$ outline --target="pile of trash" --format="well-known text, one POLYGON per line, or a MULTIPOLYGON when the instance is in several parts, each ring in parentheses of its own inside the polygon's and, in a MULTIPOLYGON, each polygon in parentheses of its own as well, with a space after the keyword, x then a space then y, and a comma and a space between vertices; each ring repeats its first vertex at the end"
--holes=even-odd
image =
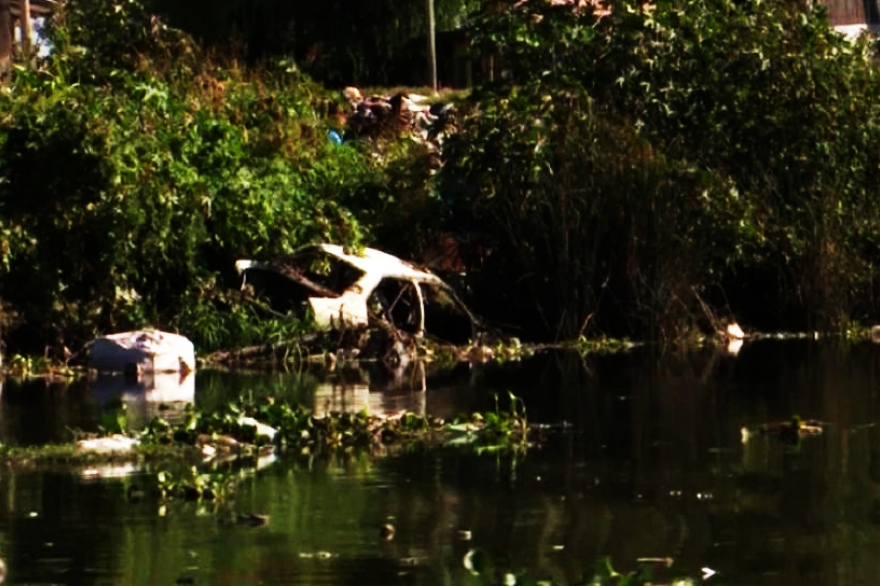
POLYGON ((408 133, 414 140, 424 143, 434 152, 438 152, 443 140, 444 134, 450 130, 453 123, 454 105, 450 103, 439 103, 426 96, 410 93, 399 92, 389 96, 374 96, 364 97, 357 87, 348 87, 343 90, 346 106, 335 113, 336 121, 340 126, 344 126, 343 134, 331 135, 334 141, 339 142, 360 138, 393 138, 408 133))

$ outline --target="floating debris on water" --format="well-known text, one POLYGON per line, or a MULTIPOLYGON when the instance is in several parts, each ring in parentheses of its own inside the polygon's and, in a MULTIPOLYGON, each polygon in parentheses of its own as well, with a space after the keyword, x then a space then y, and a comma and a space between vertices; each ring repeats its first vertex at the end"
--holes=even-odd
POLYGON ((76 443, 78 449, 85 452, 93 452, 101 454, 105 454, 121 452, 130 452, 141 442, 137 439, 119 434, 115 434, 107 437, 101 437, 81 440, 76 443))
POLYGON ((475 548, 468 551, 463 558, 463 565, 471 574, 476 575, 486 574, 491 567, 491 560, 488 554, 484 551, 478 548, 475 548))
POLYGON ((236 520, 237 524, 252 527, 261 527, 266 525, 269 521, 269 517, 265 515, 260 515, 252 513, 245 513, 236 515, 236 520))
POLYGON ((795 443, 803 437, 821 435, 830 424, 814 419, 803 420, 797 415, 793 415, 789 421, 759 424, 741 429, 741 439, 744 444, 756 437, 775 437, 783 441, 795 443))
POLYGON ((82 472, 83 478, 94 478, 98 479, 107 478, 121 478, 135 474, 141 471, 139 467, 131 463, 122 463, 118 464, 89 467, 85 468, 82 472))
POLYGON ((380 529, 380 537, 385 540, 389 541, 394 539, 395 533, 395 528, 391 523, 383 525, 380 529))

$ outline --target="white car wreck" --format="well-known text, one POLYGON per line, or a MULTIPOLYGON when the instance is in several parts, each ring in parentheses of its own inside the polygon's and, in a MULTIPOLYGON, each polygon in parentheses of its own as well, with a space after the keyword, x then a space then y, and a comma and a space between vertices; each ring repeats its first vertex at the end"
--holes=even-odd
POLYGON ((478 336, 478 321, 450 287, 436 275, 384 252, 368 248, 358 253, 349 253, 341 245, 319 244, 302 248, 291 254, 266 262, 238 260, 236 267, 242 279, 242 290, 267 301, 273 311, 283 314, 305 315, 308 311, 319 326, 331 329, 352 326, 372 325, 384 320, 400 330, 419 336, 425 335, 437 340, 454 344, 466 344, 478 336))

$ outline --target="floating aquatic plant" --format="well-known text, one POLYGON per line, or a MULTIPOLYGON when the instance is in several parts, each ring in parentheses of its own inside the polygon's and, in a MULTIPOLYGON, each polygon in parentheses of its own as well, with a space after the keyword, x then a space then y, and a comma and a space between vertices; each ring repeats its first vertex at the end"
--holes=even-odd
POLYGON ((226 505, 234 498, 236 486, 256 470, 283 455, 326 457, 355 450, 367 450, 377 454, 412 446, 443 447, 471 449, 477 452, 507 450, 522 451, 539 439, 547 426, 529 425, 525 405, 521 398, 509 393, 506 407, 497 395, 495 410, 461 416, 450 423, 435 417, 405 411, 391 415, 371 414, 365 409, 355 413, 337 412, 319 416, 301 405, 273 398, 241 399, 214 411, 199 410, 189 405, 181 422, 173 423, 157 416, 139 433, 129 432, 123 409, 113 410, 103 423, 99 434, 76 433, 76 443, 29 447, 0 446, 0 461, 10 465, 59 465, 77 466, 104 463, 152 463, 156 491, 163 502, 177 500, 226 505))
MULTIPOLYGON (((268 398, 257 401, 243 399, 218 412, 201 412, 189 407, 183 422, 173 425, 159 418, 153 420, 143 434, 145 444, 192 446, 203 455, 205 466, 237 462, 242 466, 258 466, 260 456, 277 452, 282 453, 319 455, 341 450, 387 448, 396 444, 419 443, 435 446, 465 446, 478 450, 523 449, 541 428, 528 426, 525 403, 520 398, 508 392, 509 407, 503 410, 496 395, 496 410, 480 413, 448 423, 438 418, 403 412, 389 416, 371 414, 367 411, 334 413, 318 416, 302 406, 268 398)), ((166 471, 160 472, 157 478, 162 497, 225 503, 234 495, 235 486, 243 475, 228 467, 200 470, 195 467, 176 475, 166 471)))

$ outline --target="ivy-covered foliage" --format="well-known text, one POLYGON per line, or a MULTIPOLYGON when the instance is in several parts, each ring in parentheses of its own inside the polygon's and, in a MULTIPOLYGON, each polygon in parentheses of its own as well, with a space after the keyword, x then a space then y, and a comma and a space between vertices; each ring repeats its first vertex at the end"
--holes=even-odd
POLYGON ((473 33, 480 55, 494 55, 497 81, 474 94, 470 111, 446 152, 445 180, 464 215, 479 223, 493 252, 486 272, 497 290, 508 292, 506 305, 521 315, 540 312, 543 335, 573 338, 589 324, 618 335, 675 334, 725 304, 745 320, 766 327, 824 327, 871 315, 880 217, 880 121, 877 98, 880 82, 869 42, 850 43, 830 27, 824 10, 780 0, 669 0, 653 3, 629 0, 588 3, 531 0, 484 12, 473 33))
POLYGON ((52 17, 44 32, 53 51, 45 58, 17 66, 0 93, 0 296, 18 319, 3 335, 33 349, 62 342, 74 347, 97 333, 148 324, 178 330, 192 337, 201 349, 253 342, 267 334, 254 324, 254 309, 242 303, 227 285, 233 284, 236 258, 272 255, 318 239, 356 245, 364 240, 364 229, 350 212, 361 184, 372 179, 377 169, 366 153, 330 142, 320 110, 328 99, 321 89, 283 62, 256 74, 210 58, 187 37, 148 15, 136 1, 87 0, 68 3, 52 17))

